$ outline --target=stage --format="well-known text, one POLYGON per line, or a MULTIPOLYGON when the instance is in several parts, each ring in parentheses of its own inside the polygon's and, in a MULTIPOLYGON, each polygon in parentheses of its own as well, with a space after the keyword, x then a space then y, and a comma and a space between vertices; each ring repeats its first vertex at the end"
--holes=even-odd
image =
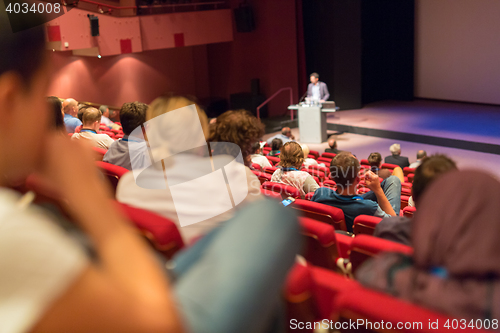
MULTIPOLYGON (((370 153, 377 151, 386 156, 390 154, 389 147, 392 143, 397 142, 401 144, 403 156, 408 156, 412 163, 416 158, 416 152, 420 149, 426 150, 428 154, 443 153, 453 158, 460 168, 479 168, 487 170, 500 178, 500 106, 494 106, 436 101, 422 100, 416 100, 411 102, 387 101, 370 104, 361 109, 340 111, 328 115, 327 126, 329 134, 343 132, 339 135, 335 135, 339 149, 351 151, 359 158, 367 158, 370 153)), ((327 146, 326 142, 321 144, 308 144, 310 149, 317 150, 321 153, 327 146)), ((298 127, 291 129, 296 138, 300 142, 298 127)), ((295 125, 289 122, 282 125, 291 127, 295 125)), ((265 136, 267 138, 276 133, 276 131, 265 136)), ((275 124, 274 130, 278 130, 275 124)))

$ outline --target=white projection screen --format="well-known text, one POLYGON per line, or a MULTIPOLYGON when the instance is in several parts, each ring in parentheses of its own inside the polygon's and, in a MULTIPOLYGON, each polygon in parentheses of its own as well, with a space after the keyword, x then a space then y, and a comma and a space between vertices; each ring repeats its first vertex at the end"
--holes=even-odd
POLYGON ((415 37, 415 97, 482 103, 493 104, 500 104, 500 0, 416 0, 415 37))

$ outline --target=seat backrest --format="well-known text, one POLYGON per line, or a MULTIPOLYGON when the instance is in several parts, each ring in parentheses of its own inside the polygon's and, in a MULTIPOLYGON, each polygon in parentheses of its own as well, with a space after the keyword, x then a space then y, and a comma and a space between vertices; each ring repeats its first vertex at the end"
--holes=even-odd
POLYGON ((316 177, 317 178, 316 181, 317 183, 322 182, 325 178, 325 173, 321 171, 313 169, 307 168, 309 169, 303 169, 312 176, 316 177))
POLYGON ((273 166, 271 167, 264 167, 264 172, 269 174, 272 175, 278 168, 273 166))
POLYGON ((282 197, 284 199, 288 197, 290 197, 298 199, 301 197, 300 192, 297 188, 287 185, 268 181, 269 182, 265 182, 260 186, 264 189, 272 191, 279 193, 282 197))
POLYGON ((280 162, 280 158, 279 157, 267 156, 265 157, 270 161, 273 166, 279 163, 280 162))
POLYGON ((373 235, 374 232, 377 225, 382 219, 383 218, 373 216, 365 215, 359 215, 354 219, 353 228, 353 233, 356 235, 362 234, 369 235, 373 235))
POLYGON ((329 167, 331 163, 331 160, 333 159, 324 157, 319 157, 317 160, 318 163, 323 163, 329 167))
POLYGON ((397 165, 388 163, 384 163, 381 165, 381 169, 388 169, 392 171, 397 167, 399 166, 397 165))
POLYGON ((403 167, 404 176, 406 176, 406 177, 410 174, 414 174, 416 169, 416 168, 405 167, 404 169, 403 167))
POLYGON ((94 147, 91 148, 94 150, 96 158, 96 161, 102 161, 105 154, 106 154, 107 150, 102 148, 94 147))
POLYGON ((314 220, 310 218, 302 217, 298 219, 301 227, 301 232, 304 237, 304 247, 302 253, 303 257, 310 263, 316 266, 334 270, 336 270, 336 261, 339 256, 339 251, 336 239, 335 231, 332 225, 314 220))
POLYGON ((328 187, 334 189, 336 188, 336 183, 332 180, 326 180, 323 182, 323 186, 326 187, 328 187))
POLYGON ((331 160, 332 159, 337 155, 335 153, 331 153, 325 152, 321 155, 321 157, 328 158, 331 160))
POLYGON ((127 205, 122 203, 116 202, 118 207, 133 223, 140 231, 142 235, 146 238, 155 249, 168 259, 172 258, 175 253, 184 247, 184 243, 177 227, 173 221, 149 211, 127 205))
POLYGON ((319 156, 319 152, 314 150, 310 150, 309 153, 310 154, 315 156, 314 159, 317 159, 319 156))
POLYGON ((414 174, 412 174, 414 173, 410 174, 407 176, 408 182, 413 183, 414 179, 414 174))
POLYGON ((279 200, 281 201, 282 199, 281 195, 279 193, 269 190, 261 188, 261 193, 267 197, 279 200))
POLYGON ((324 204, 319 203, 306 200, 297 199, 290 207, 294 209, 300 210, 303 216, 332 225, 336 230, 340 230, 347 231, 344 215, 341 209, 324 204))
POLYGON ((310 192, 306 194, 304 199, 310 201, 314 195, 314 192, 310 192))
POLYGON ((413 255, 413 248, 399 243, 367 235, 357 235, 352 242, 350 252, 350 261, 352 264, 352 271, 355 272, 360 265, 366 260, 382 252, 397 252, 409 255, 413 255))
POLYGON ((401 207, 400 207, 404 212, 404 208, 408 206, 408 204, 410 196, 405 195, 401 195, 401 207))
POLYGON ((272 175, 268 173, 256 171, 257 170, 251 170, 258 178, 261 184, 261 186, 264 182, 268 181, 271 181, 272 175))
POLYGON ((255 163, 251 163, 251 167, 256 170, 258 171, 262 171, 262 168, 260 164, 255 163))
POLYGON ((108 163, 104 162, 97 161, 96 164, 101 171, 106 176, 110 183, 115 194, 115 192, 120 178, 130 170, 125 169, 125 168, 108 163))
POLYGON ((403 209, 403 214, 405 217, 412 218, 414 214, 416 211, 416 207, 412 207, 408 206, 403 209))
POLYGON ((361 159, 360 161, 360 165, 363 165, 370 166, 370 165, 367 159, 361 159))
MULTIPOLYGON (((340 326, 345 322, 353 321, 360 324, 356 329, 363 332, 387 332, 428 333, 442 331, 446 330, 444 326, 448 322, 449 326, 452 327, 452 318, 448 316, 396 298, 392 296, 368 289, 360 286, 352 289, 349 293, 345 292, 340 293, 334 298, 332 308, 332 314, 339 322, 336 324, 340 326), (430 324, 438 322, 437 327, 430 324), (383 321, 384 329, 380 329, 383 321)), ((481 332, 481 330, 474 330, 474 332, 481 332)))
POLYGON ((315 170, 323 172, 326 176, 328 173, 328 169, 325 167, 317 165, 311 165, 306 168, 310 170, 315 170))

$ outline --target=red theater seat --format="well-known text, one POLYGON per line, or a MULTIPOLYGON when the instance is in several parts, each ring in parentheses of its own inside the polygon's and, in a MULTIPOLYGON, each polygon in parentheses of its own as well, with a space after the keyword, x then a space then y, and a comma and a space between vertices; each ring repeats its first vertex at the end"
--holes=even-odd
POLYGON ((362 234, 369 235, 373 235, 375 229, 377 225, 382 219, 383 218, 373 216, 365 215, 358 215, 354 220, 353 229, 353 233, 356 235, 362 234))
POLYGON ((116 188, 119 180, 122 176, 128 172, 130 171, 126 169, 125 168, 108 163, 104 162, 101 162, 97 161, 96 163, 99 168, 108 179, 111 185, 114 192, 116 192, 116 188))
POLYGON ((278 157, 266 156, 266 158, 270 161, 273 166, 279 163, 280 162, 280 158, 278 157))
POLYGON ((251 163, 251 167, 256 170, 258 171, 262 171, 262 169, 260 165, 260 164, 255 163, 251 163))
POLYGON ((404 176, 406 177, 410 174, 414 174, 416 169, 417 168, 413 168, 405 167, 404 169, 403 167, 404 176))
POLYGON ((332 158, 319 157, 317 160, 318 163, 323 163, 329 167, 331 163, 332 158))
POLYGON ((392 171, 397 167, 399 166, 397 165, 388 163, 384 163, 381 165, 381 169, 388 169, 392 171))
POLYGON ((323 187, 328 187, 332 189, 335 189, 336 187, 336 183, 332 180, 325 180, 323 183, 323 187))
POLYGON ((300 210, 303 216, 332 225, 336 230, 340 230, 347 231, 344 215, 341 209, 327 205, 306 200, 297 199, 290 207, 294 209, 300 210))
POLYGON ((117 205, 123 212, 134 224, 148 240, 156 250, 169 259, 178 251, 184 247, 183 240, 175 223, 168 219, 149 211, 134 207, 121 203, 116 202, 117 205))
POLYGON ((255 170, 252 170, 252 171, 258 178, 261 184, 261 186, 264 182, 268 181, 271 181, 272 176, 269 174, 264 172, 260 172, 255 170))
POLYGON ((361 159, 360 161, 360 165, 365 165, 369 167, 370 165, 367 159, 361 159))
POLYGON ((279 193, 282 197, 284 199, 288 197, 297 198, 295 199, 300 199, 301 195, 298 189, 288 185, 267 181, 260 186, 264 189, 272 191, 279 193))
POLYGON ((314 159, 317 159, 319 156, 319 152, 314 150, 310 150, 309 153, 310 155, 314 155, 314 159))
POLYGON ((409 199, 410 197, 406 195, 401 195, 401 206, 400 208, 404 210, 404 208, 408 206, 409 199))
POLYGON ((301 226, 302 234, 305 238, 304 242, 304 246, 302 254, 307 261, 315 266, 322 267, 333 270, 337 269, 336 262, 340 252, 337 244, 335 231, 332 225, 317 221, 309 218, 301 217, 299 220, 301 226))
POLYGON ((337 155, 333 153, 328 153, 326 152, 322 154, 321 157, 327 158, 331 160, 332 159, 337 155))
POLYGON ((261 188, 261 193, 267 197, 279 200, 281 201, 282 199, 281 195, 279 193, 269 190, 268 190, 261 188))
POLYGON ((416 212, 416 209, 417 208, 408 206, 403 209, 403 214, 405 217, 412 218, 415 212, 416 212))
POLYGON ((352 264, 352 268, 353 274, 359 266, 367 259, 376 255, 382 252, 397 252, 409 255, 413 255, 413 249, 410 247, 402 244, 379 238, 367 235, 357 235, 353 240, 351 245, 350 260, 352 264))
POLYGON ((264 172, 269 174, 271 175, 279 168, 275 167, 264 167, 264 172))

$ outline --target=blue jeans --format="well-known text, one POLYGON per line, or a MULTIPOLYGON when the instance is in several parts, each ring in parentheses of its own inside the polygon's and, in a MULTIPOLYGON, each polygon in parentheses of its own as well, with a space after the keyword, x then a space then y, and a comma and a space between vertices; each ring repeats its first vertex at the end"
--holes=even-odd
POLYGON ((278 308, 286 275, 301 247, 301 239, 297 218, 293 210, 285 208, 278 202, 266 199, 252 204, 239 211, 235 217, 210 233, 174 258, 173 273, 177 278, 174 289, 181 307, 180 312, 184 317, 186 326, 189 332, 199 333, 204 332, 222 333, 245 332, 253 333, 266 331, 273 322, 278 308))
MULTIPOLYGON (((391 176, 382 181, 381 186, 386 197, 390 203, 397 216, 400 212, 401 202, 401 182, 399 178, 395 176, 391 176)), ((376 196, 372 190, 362 195, 363 199, 368 199, 374 201, 378 203, 376 196)))

